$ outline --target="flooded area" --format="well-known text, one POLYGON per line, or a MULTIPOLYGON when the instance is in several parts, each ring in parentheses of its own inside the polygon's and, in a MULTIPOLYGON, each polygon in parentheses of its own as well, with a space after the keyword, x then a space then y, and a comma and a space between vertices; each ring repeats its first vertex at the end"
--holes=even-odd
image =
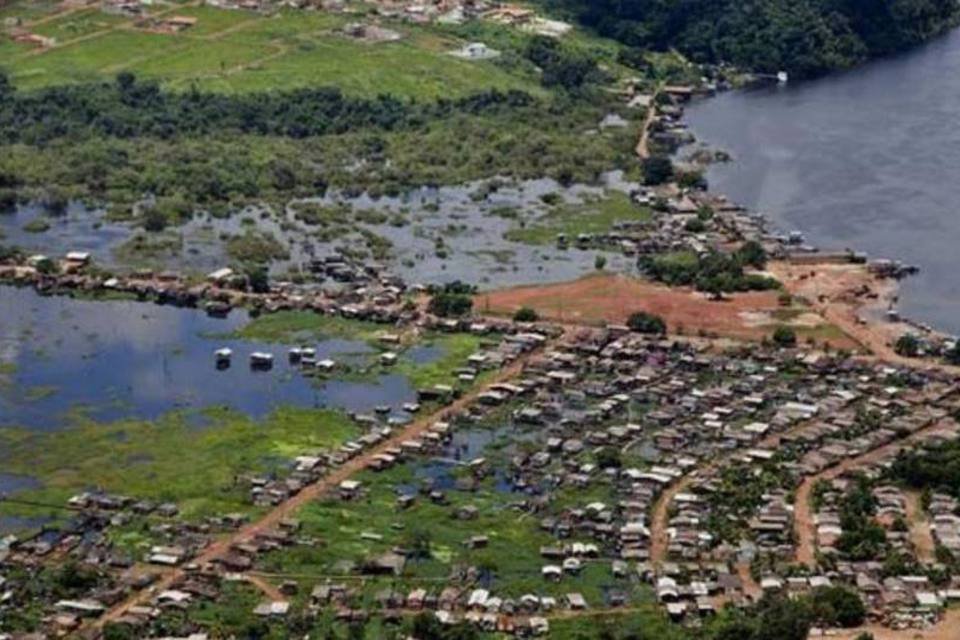
POLYGON ((808 83, 725 94, 691 105, 686 118, 699 140, 732 153, 733 163, 715 165, 707 172, 711 188, 767 215, 783 230, 802 230, 808 242, 826 249, 852 248, 868 252, 872 257, 897 259, 919 266, 920 274, 903 282, 900 309, 907 315, 950 332, 960 333, 960 281, 955 277, 958 265, 960 181, 954 179, 960 156, 960 131, 954 126, 960 105, 960 32, 956 32, 905 55, 888 58, 855 70, 808 83))
MULTIPOLYGON (((0 215, 0 236, 6 244, 49 255, 62 255, 69 251, 90 251, 97 263, 110 268, 147 267, 205 273, 237 261, 226 253, 226 240, 253 231, 276 238, 289 256, 274 261, 270 268, 275 275, 306 271, 311 260, 331 255, 338 246, 363 247, 361 231, 389 241, 389 269, 409 282, 442 283, 460 280, 488 289, 524 284, 571 280, 593 271, 596 250, 558 249, 552 244, 534 245, 507 239, 504 235, 540 221, 551 209, 543 200, 574 206, 611 192, 627 193, 639 185, 625 181, 619 171, 605 175, 601 186, 563 186, 550 178, 522 182, 494 180, 456 186, 424 187, 397 197, 346 196, 337 192, 297 202, 342 209, 343 223, 353 230, 325 240, 321 227, 296 219, 295 204, 279 215, 252 208, 225 218, 199 214, 179 227, 148 234, 125 223, 111 221, 103 210, 86 208, 73 202, 63 216, 48 216, 39 205, 23 205, 13 214, 0 215), (134 238, 145 238, 145 243, 137 248, 134 238)), ((618 253, 608 255, 608 270, 631 271, 634 262, 618 253)))
MULTIPOLYGON (((89 301, 60 297, 42 297, 30 289, 0 288, 0 395, 0 426, 18 426, 42 430, 58 429, 68 423, 70 414, 77 411, 101 421, 129 418, 151 419, 172 410, 227 406, 257 418, 282 405, 366 412, 385 405, 398 412, 403 403, 416 401, 416 391, 404 376, 374 373, 359 380, 306 378, 286 358, 288 346, 217 337, 231 333, 248 322, 247 312, 236 310, 224 319, 212 318, 199 311, 124 301, 89 301), (275 354, 275 364, 270 371, 252 370, 248 364, 250 354, 258 351, 275 354), (232 367, 217 369, 213 352, 223 347, 233 349, 232 367)), ((313 343, 319 359, 330 358, 345 364, 367 362, 373 349, 364 342, 333 339, 313 343)))

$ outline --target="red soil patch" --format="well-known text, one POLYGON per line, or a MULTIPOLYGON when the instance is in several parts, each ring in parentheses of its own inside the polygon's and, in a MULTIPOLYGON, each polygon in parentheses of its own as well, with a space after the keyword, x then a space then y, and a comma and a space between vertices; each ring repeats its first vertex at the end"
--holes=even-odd
POLYGON ((771 333, 772 328, 755 321, 756 315, 773 313, 779 308, 778 293, 773 291, 736 294, 717 301, 701 293, 685 288, 672 288, 623 275, 596 274, 571 282, 539 286, 525 286, 479 294, 475 300, 475 309, 485 312, 508 315, 523 307, 533 308, 544 318, 560 322, 601 325, 605 323, 623 324, 631 313, 638 311, 653 313, 663 318, 671 332, 683 331, 688 334, 704 333, 746 339, 758 339, 771 333))

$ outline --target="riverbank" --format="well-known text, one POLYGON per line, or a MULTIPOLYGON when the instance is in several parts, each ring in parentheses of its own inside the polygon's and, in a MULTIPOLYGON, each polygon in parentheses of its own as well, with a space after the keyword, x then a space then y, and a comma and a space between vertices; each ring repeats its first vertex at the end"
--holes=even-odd
POLYGON ((712 189, 765 216, 782 231, 800 229, 808 242, 826 251, 850 247, 873 256, 896 258, 919 267, 919 272, 901 284, 896 307, 901 315, 953 335, 960 334, 960 289, 954 276, 957 268, 956 248, 960 239, 954 208, 960 194, 960 183, 955 179, 960 133, 942 126, 956 117, 960 98, 960 82, 956 82, 956 69, 960 67, 960 30, 912 51, 814 81, 726 92, 709 99, 690 101, 683 115, 689 129, 708 149, 723 149, 734 161, 709 165, 704 173, 712 189))
MULTIPOLYGON (((787 254, 769 262, 766 270, 782 284, 786 291, 808 303, 825 321, 842 329, 845 334, 872 353, 889 361, 916 366, 940 358, 953 343, 947 327, 933 327, 926 323, 904 315, 899 311, 902 299, 901 278, 914 275, 916 269, 895 260, 902 257, 912 260, 915 256, 890 255, 888 259, 867 261, 867 254, 858 251, 862 248, 858 245, 838 253, 832 249, 840 244, 836 241, 828 243, 829 250, 824 250, 806 241, 807 228, 791 232, 782 228, 783 217, 755 211, 749 213, 763 220, 769 237, 789 238, 787 254), (916 337, 921 347, 919 357, 905 357, 896 350, 897 340, 908 334, 916 337), (837 259, 844 254, 851 259, 837 259)), ((704 145, 698 144, 691 154, 692 145, 685 145, 675 153, 675 158, 685 151, 689 156, 710 157, 715 147, 707 147, 711 153, 703 153, 704 145)), ((715 171, 737 172, 736 168, 724 168, 720 165, 697 163, 711 180, 715 171)), ((686 107, 676 119, 691 136, 686 107)), ((726 100, 728 95, 742 93, 738 91, 701 99, 699 106, 710 100, 726 100)), ((752 187, 757 191, 765 190, 764 175, 756 179, 762 183, 752 187)), ((743 189, 734 194, 725 193, 716 197, 726 198, 743 194, 743 189)), ((719 148, 726 156, 730 151, 724 143, 719 148)), ((760 124, 760 135, 767 134, 767 128, 760 124)), ((752 133, 751 141, 763 145, 752 133)), ((850 184, 848 190, 855 191, 858 185, 850 184)), ((747 169, 756 170, 754 162, 747 169)), ((746 177, 738 174, 739 181, 746 177)))

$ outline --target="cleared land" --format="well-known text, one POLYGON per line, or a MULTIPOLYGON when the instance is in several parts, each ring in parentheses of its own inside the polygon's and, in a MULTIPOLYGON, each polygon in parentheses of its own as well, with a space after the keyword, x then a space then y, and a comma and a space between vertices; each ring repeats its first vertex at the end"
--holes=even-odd
POLYGON ((776 325, 783 323, 796 325, 801 338, 810 336, 839 348, 851 348, 857 346, 847 336, 815 315, 782 309, 776 291, 739 293, 715 301, 705 294, 688 289, 668 287, 636 278, 612 274, 596 274, 571 282, 540 286, 525 286, 477 295, 475 303, 476 309, 495 314, 511 314, 523 307, 533 308, 543 317, 560 322, 599 325, 606 323, 621 324, 634 312, 642 311, 662 316, 672 333, 705 334, 751 340, 757 340, 770 335, 776 325))
POLYGON ((134 20, 89 9, 48 13, 23 2, 3 8, 0 17, 20 17, 23 31, 54 39, 54 46, 41 48, 0 37, 0 66, 6 67, 18 87, 28 88, 106 79, 122 71, 160 80, 170 88, 185 89, 195 85, 202 89, 229 92, 290 89, 303 86, 334 85, 354 95, 390 94, 423 98, 455 96, 489 88, 539 90, 534 74, 505 68, 491 61, 465 61, 446 54, 464 43, 434 28, 388 24, 404 37, 397 42, 370 42, 345 36, 340 30, 348 22, 364 22, 364 15, 287 11, 271 15, 191 5, 157 7, 154 17, 186 16, 198 19, 195 25, 178 33, 156 33, 136 25, 134 20))

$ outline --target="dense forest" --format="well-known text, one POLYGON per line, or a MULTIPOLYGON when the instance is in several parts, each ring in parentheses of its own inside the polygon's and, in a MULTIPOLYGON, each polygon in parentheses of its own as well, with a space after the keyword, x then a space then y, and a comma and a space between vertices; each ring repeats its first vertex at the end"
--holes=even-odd
POLYGON ((747 69, 764 72, 788 71, 794 76, 811 76, 854 65, 869 58, 902 50, 940 34, 958 22, 960 7, 954 0, 543 0, 551 7, 565 11, 583 24, 635 48, 661 50, 676 48, 698 62, 728 62, 747 69))
POLYGON ((370 99, 346 97, 339 89, 330 87, 308 88, 287 92, 269 92, 235 95, 204 93, 194 90, 179 93, 161 90, 156 82, 138 80, 130 73, 122 73, 112 82, 52 87, 32 92, 18 92, 0 73, 0 142, 38 144, 65 137, 106 136, 119 138, 193 136, 226 131, 250 134, 302 138, 371 128, 385 130, 414 127, 427 121, 456 113, 476 115, 501 109, 531 106, 533 99, 524 92, 485 91, 457 100, 414 103, 387 96, 370 99))

